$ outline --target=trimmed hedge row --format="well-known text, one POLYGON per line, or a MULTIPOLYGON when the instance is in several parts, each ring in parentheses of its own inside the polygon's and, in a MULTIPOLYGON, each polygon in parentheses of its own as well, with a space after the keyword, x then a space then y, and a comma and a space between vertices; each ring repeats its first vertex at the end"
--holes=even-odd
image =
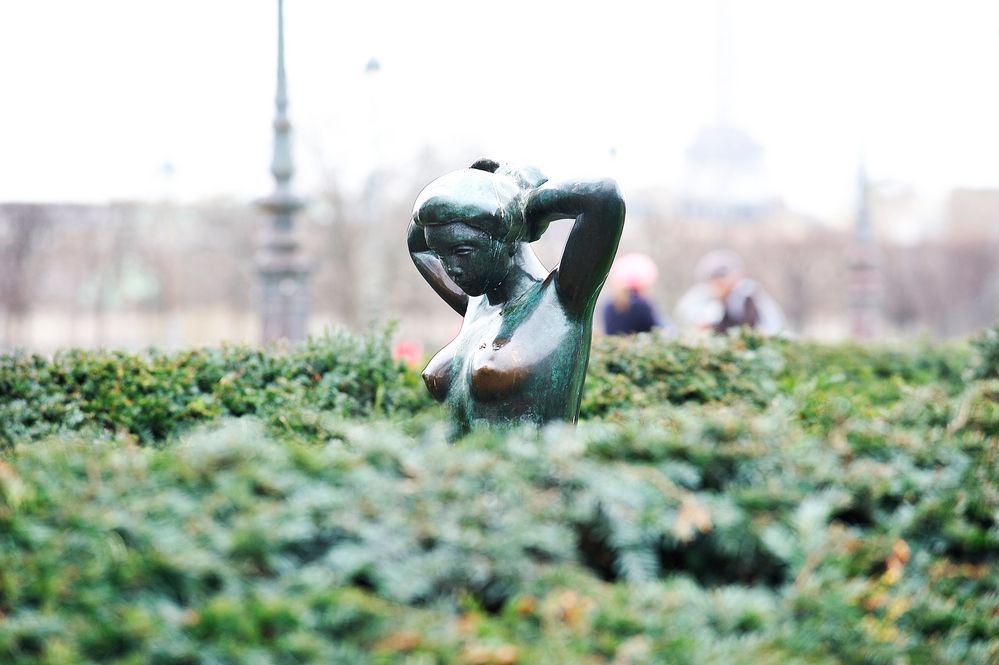
MULTIPOLYGON (((999 483, 998 412, 963 417, 967 395, 943 401, 949 425, 931 429, 910 416, 937 398, 927 393, 892 406, 891 423, 852 417, 838 439, 822 440, 803 431, 789 403, 660 407, 633 413, 631 418, 508 432, 479 432, 449 447, 433 418, 399 424, 322 417, 309 438, 276 440, 255 418, 224 422, 184 435, 174 445, 160 448, 70 437, 20 446, 0 469, 0 662, 11 663, 517 663, 633 662, 638 663, 993 663, 999 654, 999 569, 999 483)), ((995 391, 995 382, 983 382, 975 391, 995 391)))
POLYGON ((406 414, 427 408, 431 403, 420 379, 391 357, 388 330, 362 337, 340 330, 297 346, 265 350, 247 347, 206 348, 167 355, 153 350, 140 355, 113 351, 65 351, 52 358, 23 354, 0 356, 0 447, 13 445, 14 441, 36 439, 65 430, 124 431, 144 443, 165 442, 193 425, 228 416, 255 415, 267 421, 274 431, 296 427, 287 417, 288 412, 307 410, 353 417, 406 414))
POLYGON ((362 339, 339 333, 299 349, 271 352, 223 348, 168 356, 65 353, 50 361, 22 356, 3 358, 1 417, 8 448, 0 454, 0 663, 243 664, 248 663, 609 663, 992 664, 999 659, 999 386, 993 332, 967 346, 876 349, 806 345, 747 336, 671 345, 653 336, 596 341, 580 426, 476 432, 451 447, 443 442, 443 428, 416 375, 391 360, 386 335, 362 339))
MULTIPOLYGON (((221 417, 251 415, 264 419, 273 435, 311 432, 320 413, 356 418, 411 416, 428 410, 438 414, 417 373, 392 358, 387 330, 366 337, 338 331, 291 348, 264 350, 246 347, 205 348, 176 354, 66 351, 49 358, 28 354, 0 355, 0 448, 66 431, 126 432, 143 443, 163 443, 192 427, 221 417)), ((948 395, 961 388, 961 371, 968 363, 968 352, 962 347, 869 350, 861 347, 826 347, 767 340, 749 333, 729 338, 708 338, 679 344, 654 335, 598 338, 594 345, 579 417, 586 419, 659 404, 748 402, 760 406, 794 391, 823 396, 818 403, 802 397, 802 417, 825 432, 846 411, 872 408, 899 399, 902 386, 937 384, 948 395)), ((983 345, 976 371, 983 376, 995 371, 996 360, 983 345)))

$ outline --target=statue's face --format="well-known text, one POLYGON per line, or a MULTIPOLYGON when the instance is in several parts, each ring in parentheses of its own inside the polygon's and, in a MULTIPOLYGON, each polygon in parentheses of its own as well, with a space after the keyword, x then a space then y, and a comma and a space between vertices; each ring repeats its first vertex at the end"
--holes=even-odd
POLYGON ((511 247, 509 243, 490 237, 487 233, 464 223, 458 221, 440 225, 425 227, 425 235, 428 245, 439 257, 448 276, 469 296, 478 296, 483 295, 503 282, 513 265, 511 247))

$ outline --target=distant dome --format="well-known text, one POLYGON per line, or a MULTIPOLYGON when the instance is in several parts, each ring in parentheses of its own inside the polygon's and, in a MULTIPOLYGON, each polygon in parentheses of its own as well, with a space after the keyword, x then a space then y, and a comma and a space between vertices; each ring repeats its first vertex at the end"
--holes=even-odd
POLYGON ((723 221, 752 221, 765 217, 777 207, 778 201, 767 180, 764 163, 765 149, 741 128, 724 123, 716 123, 703 128, 686 151, 686 164, 681 180, 678 199, 681 215, 723 221))
POLYGON ((735 164, 742 166, 761 166, 764 153, 764 148, 740 128, 724 124, 716 124, 704 128, 699 132, 695 140, 688 148, 686 152, 688 162, 704 164, 714 163, 735 164))

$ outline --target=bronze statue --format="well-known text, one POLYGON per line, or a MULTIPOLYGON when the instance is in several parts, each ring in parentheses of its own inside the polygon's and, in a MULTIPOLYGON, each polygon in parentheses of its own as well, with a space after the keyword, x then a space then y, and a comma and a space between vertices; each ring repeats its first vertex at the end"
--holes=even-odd
POLYGON ((409 251, 417 268, 433 289, 465 319, 457 336, 430 361, 422 376, 433 398, 448 404, 454 436, 463 434, 479 423, 503 425, 577 419, 590 348, 593 313, 597 296, 613 262, 624 222, 625 205, 613 180, 550 183, 537 169, 499 164, 481 159, 469 168, 447 174, 430 183, 418 196, 408 234, 409 251), (551 221, 576 218, 558 266, 548 271, 528 244, 542 236, 551 221))

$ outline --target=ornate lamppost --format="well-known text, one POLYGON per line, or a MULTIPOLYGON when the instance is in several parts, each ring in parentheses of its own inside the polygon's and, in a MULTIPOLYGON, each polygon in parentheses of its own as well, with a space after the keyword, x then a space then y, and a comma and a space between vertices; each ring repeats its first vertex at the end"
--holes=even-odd
POLYGON ((258 201, 257 205, 271 216, 270 223, 263 235, 257 257, 257 266, 260 283, 260 302, 262 326, 262 341, 267 342, 283 339, 296 342, 305 338, 309 306, 309 297, 307 285, 308 267, 294 223, 294 216, 305 203, 291 191, 290 183, 294 170, 291 145, 291 125, 287 113, 288 104, 284 58, 283 17, 283 0, 278 0, 278 48, 276 112, 273 124, 274 131, 273 158, 270 170, 275 180, 275 190, 267 197, 258 201))

